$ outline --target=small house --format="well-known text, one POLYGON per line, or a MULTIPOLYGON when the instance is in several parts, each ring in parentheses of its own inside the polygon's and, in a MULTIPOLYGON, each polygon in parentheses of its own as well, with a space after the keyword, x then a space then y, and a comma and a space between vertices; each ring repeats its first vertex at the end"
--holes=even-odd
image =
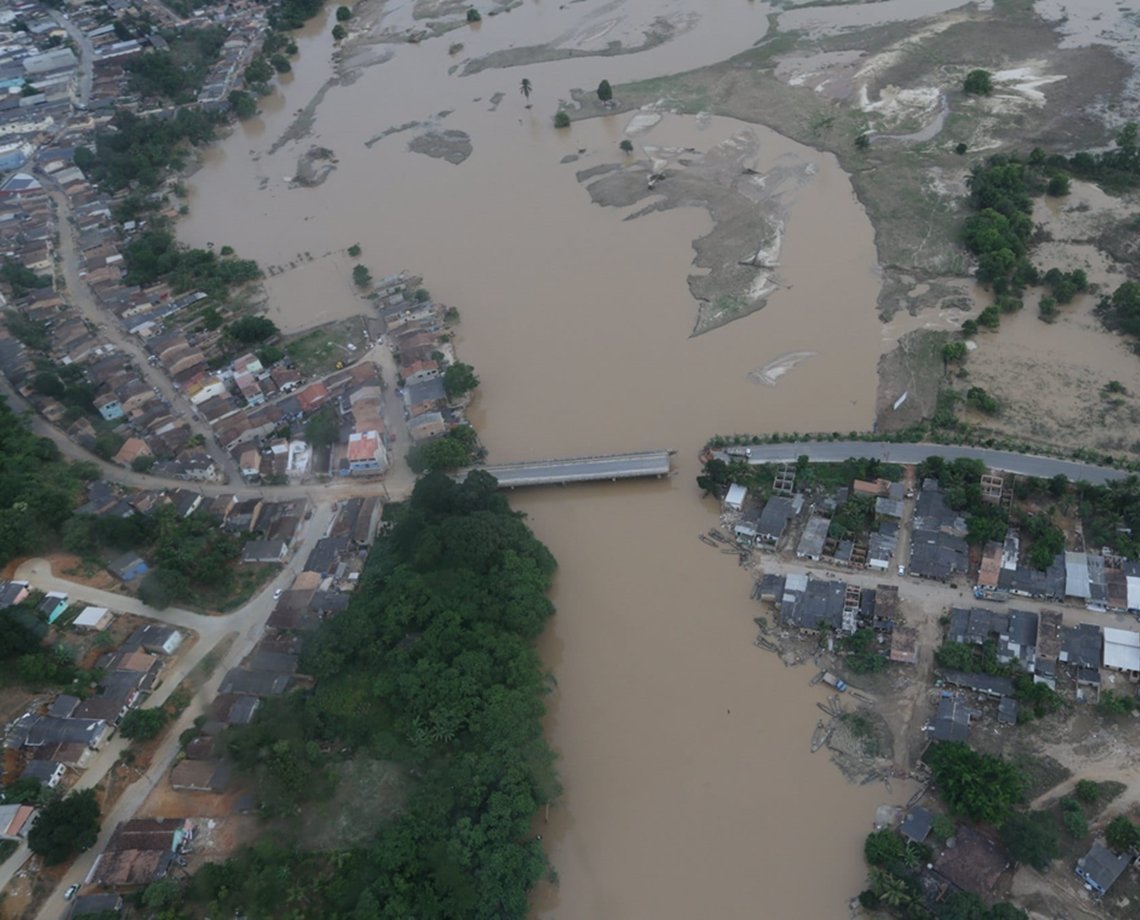
POLYGON ((148 567, 144 560, 135 552, 127 552, 113 560, 107 566, 108 571, 124 582, 129 582, 142 577, 148 572, 148 567))
POLYGON ((20 775, 19 779, 30 779, 38 781, 44 786, 52 789, 56 788, 65 776, 66 768, 64 764, 58 761, 34 760, 29 762, 20 775))
POLYGON ((738 484, 732 484, 729 488, 724 501, 724 505, 726 509, 737 512, 742 511, 748 492, 747 488, 738 484))
POLYGON ((930 833, 933 825, 933 816, 931 812, 922 806, 917 806, 909 811, 900 828, 900 832, 904 838, 915 843, 922 843, 930 833))
POLYGON ((27 582, 21 581, 8 581, 6 582, 0 582, 0 609, 2 609, 13 606, 22 602, 28 597, 29 591, 29 586, 27 582))
POLYGON ((258 563, 281 563, 285 558, 289 549, 283 540, 277 539, 275 540, 253 540, 246 543, 243 549, 242 562, 247 564, 258 563))
POLYGON ((46 594, 38 606, 38 611, 46 617, 49 624, 54 624, 59 617, 64 613, 68 607, 68 595, 64 593, 53 591, 46 594))
POLYGON ((1078 860, 1074 872, 1084 883, 1087 889, 1101 896, 1105 895, 1126 869, 1130 862, 1130 858, 1127 854, 1117 855, 1097 841, 1085 855, 1078 860))
POLYGON ((73 626, 78 630, 102 631, 108 627, 113 620, 113 615, 107 608, 90 606, 85 608, 73 622, 73 626))

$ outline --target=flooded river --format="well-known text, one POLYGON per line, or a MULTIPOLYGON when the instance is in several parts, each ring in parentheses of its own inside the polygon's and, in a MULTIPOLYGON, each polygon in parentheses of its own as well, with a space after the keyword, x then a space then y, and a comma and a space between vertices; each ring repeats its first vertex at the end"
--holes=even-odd
MULTIPOLYGON (((609 116, 555 132, 549 118, 573 88, 658 75, 724 59, 763 36, 771 9, 760 3, 636 2, 556 6, 535 2, 421 45, 375 46, 394 57, 329 90, 315 111, 311 134, 273 147, 330 77, 327 18, 305 31, 294 78, 264 104, 265 113, 212 150, 191 183, 190 213, 179 229, 187 243, 226 245, 283 270, 269 281, 270 315, 287 331, 363 311, 343 250, 357 241, 374 276, 405 269, 422 274, 435 299, 461 308, 459 353, 476 367, 483 383, 472 415, 494 462, 661 447, 678 450, 671 481, 521 493, 515 499, 559 560, 555 618, 541 645, 557 681, 546 725, 561 759, 564 798, 540 829, 561 882, 536 893, 535 915, 548 918, 846 917, 846 900, 863 886, 861 846, 876 804, 893 799, 880 787, 851 787, 823 755, 807 752, 822 693, 807 686, 807 668, 789 669, 751 644, 758 607, 748 600, 749 580, 733 559, 697 542, 696 534, 716 524, 716 506, 695 489, 696 451, 713 432, 862 429, 872 424, 878 358, 893 336, 875 320, 878 279, 871 227, 834 160, 763 129, 726 120, 667 116, 634 143, 707 150, 746 129, 756 133, 756 172, 791 163, 804 179, 786 194, 778 288, 763 311, 693 339, 695 308, 687 286, 695 241, 712 228, 705 208, 681 208, 625 221, 630 210, 594 205, 575 172, 624 159, 617 147, 630 116, 609 116), (639 29, 662 10, 679 29, 672 40, 634 55, 557 61, 457 76, 448 68, 491 51, 555 41, 589 50, 613 39, 639 45, 639 29), (406 150, 419 127, 373 140, 386 129, 412 121, 468 134, 473 155, 458 166, 406 150), (338 167, 318 188, 290 188, 298 157, 314 143, 333 149, 338 167), (518 88, 524 75, 535 86, 529 110, 518 88), (462 41, 466 49, 451 57, 447 44, 462 41), (773 386, 749 377, 763 368, 773 386)), ((406 5, 393 7, 381 27, 404 27, 412 21, 406 5)))

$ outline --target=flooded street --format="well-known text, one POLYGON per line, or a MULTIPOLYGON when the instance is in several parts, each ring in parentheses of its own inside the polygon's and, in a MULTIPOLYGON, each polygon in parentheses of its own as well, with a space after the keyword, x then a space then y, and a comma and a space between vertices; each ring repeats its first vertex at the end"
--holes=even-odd
MULTIPOLYGON (((178 231, 186 243, 232 245, 242 254, 283 270, 268 282, 270 316, 287 332, 370 309, 352 288, 346 247, 358 241, 374 276, 406 269, 423 276, 435 299, 460 308, 459 352, 483 380, 471 416, 494 462, 654 448, 676 449, 676 475, 668 482, 590 486, 512 495, 560 562, 554 597, 559 611, 541 644, 556 681, 547 724, 566 791, 541 832, 561 883, 536 892, 535 915, 551 918, 688 918, 709 912, 726 917, 840 918, 864 881, 861 846, 876 804, 906 799, 907 790, 852 786, 809 742, 822 692, 808 686, 808 668, 789 669, 754 646, 749 579, 732 558, 700 544, 695 535, 715 525, 717 508, 696 490, 697 451, 712 433, 866 429, 873 421, 877 358, 892 342, 875 317, 879 284, 871 226, 835 159, 739 121, 671 116, 633 138, 636 162, 644 144, 707 150, 748 129, 758 138, 757 174, 782 164, 803 179, 786 193, 776 289, 761 311, 693 339, 695 305, 688 288, 696 240, 713 227, 709 211, 696 205, 624 220, 634 210, 594 205, 577 171, 626 161, 617 147, 631 116, 613 115, 554 131, 550 117, 572 88, 653 76, 723 59, 752 45, 768 28, 764 4, 713 4, 699 17, 682 3, 633 2, 570 12, 534 3, 419 45, 380 45, 395 57, 326 92, 308 136, 273 147, 330 77, 328 20, 307 29, 293 81, 264 103, 265 112, 213 149, 191 181, 190 210, 178 231), (650 23, 659 9, 683 25, 671 40, 638 54, 553 61, 459 77, 447 68, 495 51, 558 40, 590 50, 614 39, 638 45, 637 23, 650 23), (406 149, 417 128, 376 139, 383 131, 412 121, 468 134, 474 152, 459 166, 406 149), (317 188, 290 188, 298 157, 314 143, 334 150, 337 169, 317 188), (529 110, 517 87, 523 75, 535 86, 529 110), (828 867, 808 882, 803 865, 828 867), (447 54, 449 41, 466 44, 458 58, 447 54), (770 385, 748 376, 763 369, 770 385)), ((406 7, 397 7, 390 21, 411 20, 406 7)))

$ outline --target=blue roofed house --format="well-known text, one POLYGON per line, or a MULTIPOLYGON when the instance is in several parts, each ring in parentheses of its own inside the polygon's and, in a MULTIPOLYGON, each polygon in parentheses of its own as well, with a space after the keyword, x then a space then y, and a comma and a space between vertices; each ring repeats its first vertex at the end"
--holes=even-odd
POLYGON ((125 582, 130 582, 145 575, 149 570, 147 564, 137 553, 128 552, 112 560, 107 566, 108 570, 119 579, 125 582))

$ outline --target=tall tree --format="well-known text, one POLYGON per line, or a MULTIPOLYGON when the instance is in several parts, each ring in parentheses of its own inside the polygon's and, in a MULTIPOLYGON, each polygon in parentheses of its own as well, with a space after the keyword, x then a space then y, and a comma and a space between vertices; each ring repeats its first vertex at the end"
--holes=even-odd
POLYGON ((520 85, 520 90, 527 102, 526 108, 530 108, 529 99, 533 90, 533 86, 530 80, 526 78, 522 78, 520 85))

